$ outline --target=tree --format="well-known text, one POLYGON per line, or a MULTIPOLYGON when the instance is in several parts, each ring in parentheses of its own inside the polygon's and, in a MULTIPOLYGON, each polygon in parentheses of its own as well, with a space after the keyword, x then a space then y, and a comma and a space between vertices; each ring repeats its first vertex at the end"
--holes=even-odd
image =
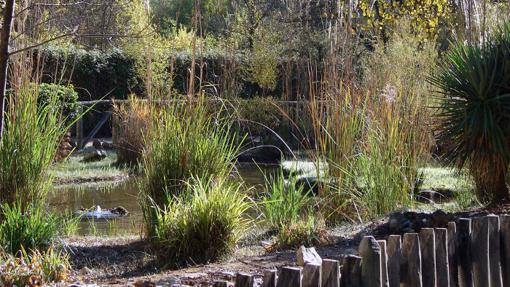
POLYGON ((0 140, 3 134, 4 120, 5 99, 7 84, 8 63, 9 59, 9 46, 13 20, 14 16, 15 0, 6 0, 2 15, 2 28, 0 32, 0 140))

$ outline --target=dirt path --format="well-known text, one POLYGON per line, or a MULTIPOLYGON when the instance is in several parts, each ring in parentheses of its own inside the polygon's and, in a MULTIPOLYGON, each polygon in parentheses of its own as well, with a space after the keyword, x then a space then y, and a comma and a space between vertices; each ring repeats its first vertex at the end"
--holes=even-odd
MULTIPOLYGON (((218 280, 232 280, 237 272, 245 272, 256 275, 256 279, 260 280, 264 270, 274 269, 285 265, 289 266, 296 265, 295 250, 280 251, 267 254, 261 244, 256 243, 239 248, 229 259, 215 263, 184 268, 177 270, 159 269, 155 263, 155 258, 148 253, 147 245, 136 236, 118 238, 77 237, 66 239, 65 244, 71 255, 71 262, 75 271, 69 281, 84 284, 94 283, 103 286, 132 286, 135 282, 149 280, 160 286, 171 286, 176 283, 193 286, 204 286, 218 280)), ((345 226, 330 231, 330 244, 316 248, 322 258, 338 259, 348 254, 355 254, 361 236, 372 232, 374 224, 358 226, 345 226)))

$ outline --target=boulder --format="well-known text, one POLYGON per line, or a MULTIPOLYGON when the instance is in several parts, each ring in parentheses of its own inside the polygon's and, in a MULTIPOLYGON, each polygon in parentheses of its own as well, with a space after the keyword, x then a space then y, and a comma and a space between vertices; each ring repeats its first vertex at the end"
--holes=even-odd
POLYGON ((107 156, 107 154, 105 150, 99 149, 101 150, 96 150, 89 153, 84 154, 83 157, 82 162, 95 162, 100 161, 106 158, 107 156))
POLYGON ((297 250, 296 254, 297 260, 297 265, 300 266, 304 266, 307 264, 314 264, 321 265, 322 263, 322 259, 318 253, 316 251, 314 247, 308 248, 302 246, 297 250))
POLYGON ((243 162, 267 164, 279 164, 283 158, 283 154, 277 147, 271 146, 259 146, 253 147, 248 149, 244 151, 241 151, 237 158, 238 162, 243 162))

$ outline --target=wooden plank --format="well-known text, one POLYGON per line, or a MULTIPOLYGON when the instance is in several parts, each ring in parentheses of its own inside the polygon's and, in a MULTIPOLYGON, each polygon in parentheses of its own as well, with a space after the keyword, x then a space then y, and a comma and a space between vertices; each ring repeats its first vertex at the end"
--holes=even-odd
POLYGON ((436 260, 436 280, 438 286, 450 287, 449 272, 448 249, 448 230, 445 228, 436 228, 435 231, 436 260))
POLYGON ((277 271, 275 270, 268 270, 264 271, 263 279, 261 287, 276 287, 277 273, 277 271))
POLYGON ((500 224, 499 217, 495 215, 488 215, 487 218, 488 229, 489 253, 490 287, 503 287, 502 276, 500 262, 500 252, 501 248, 500 241, 500 224))
POLYGON ((373 236, 365 236, 361 241, 359 247, 359 253, 362 258, 361 261, 361 280, 362 286, 367 287, 378 287, 382 286, 381 256, 381 250, 377 241, 373 236))
POLYGON ((283 267, 280 271, 277 281, 277 287, 301 287, 301 268, 293 267, 283 267))
POLYGON ((471 243, 472 261, 472 265, 473 287, 489 287, 490 283, 489 276, 490 278, 489 261, 489 249, 488 222, 487 217, 478 217, 472 219, 471 243))
POLYGON ((323 259, 322 266, 322 287, 339 287, 340 270, 339 261, 335 260, 327 259, 323 259))
POLYGON ((388 279, 389 287, 400 287, 400 266, 402 259, 401 260, 402 255, 401 244, 401 235, 389 235, 387 242, 387 255, 388 261, 387 259, 388 279))
POLYGON ((235 283, 235 287, 253 287, 254 285, 254 281, 253 276, 245 273, 238 273, 236 276, 235 283))
POLYGON ((322 265, 309 263, 304 266, 303 271, 302 286, 305 287, 321 287, 321 266, 322 265))
POLYGON ((381 286, 388 287, 389 287, 388 278, 387 259, 387 242, 384 240, 380 240, 376 241, 378 242, 381 252, 381 264, 380 262, 381 270, 381 276, 382 274, 381 281, 381 286))
MULTIPOLYGON (((76 143, 77 149, 81 149, 82 147, 83 140, 84 136, 83 123, 83 116, 81 116, 76 122, 76 143)), ((83 106, 80 105, 77 112, 78 112, 78 115, 83 115, 83 106)))
POLYGON ((419 238, 417 233, 408 233, 403 236, 402 251, 401 280, 403 287, 422 287, 422 277, 421 258, 420 243, 419 238))
POLYGON ((449 274, 449 281, 451 287, 459 287, 458 280, 458 260, 456 250, 457 252, 456 229, 456 222, 449 222, 447 230, 448 230, 448 252, 449 274))
POLYGON ((510 215, 501 215, 500 218, 500 225, 501 233, 500 231, 501 241, 501 256, 500 254, 501 259, 503 279, 503 286, 510 286, 510 215))
POLYGON ((361 287, 361 257, 353 255, 348 256, 343 258, 341 269, 340 286, 345 287, 343 286, 356 287, 361 287))
POLYGON ((422 271, 422 281, 424 287, 436 287, 436 265, 435 248, 436 250, 435 241, 435 233, 433 228, 422 228, 419 233, 420 249, 421 253, 422 271))
POLYGON ((467 218, 461 218, 458 222, 456 235, 457 233, 456 242, 457 240, 456 252, 458 260, 458 281, 459 287, 472 287, 472 270, 471 266, 472 264, 470 243, 471 229, 471 219, 467 218))

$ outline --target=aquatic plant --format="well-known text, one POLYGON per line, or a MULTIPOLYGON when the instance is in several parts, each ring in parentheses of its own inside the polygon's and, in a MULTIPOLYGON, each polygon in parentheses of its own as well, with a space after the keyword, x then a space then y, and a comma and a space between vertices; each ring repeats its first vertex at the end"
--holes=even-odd
POLYGON ((0 245, 3 250, 11 254, 15 254, 22 250, 45 250, 50 247, 59 231, 60 225, 59 217, 48 212, 39 205, 35 204, 26 206, 19 203, 12 204, 4 203, 1 207, 1 211, 3 220, 0 224, 0 245))
POLYGON ((290 225, 296 223, 303 215, 311 200, 308 194, 311 191, 305 191, 304 185, 299 185, 297 176, 291 175, 288 180, 285 180, 283 170, 280 169, 279 173, 273 177, 265 177, 265 184, 266 194, 260 203, 261 209, 266 225, 272 229, 278 230, 282 226, 290 225))
POLYGON ((174 265, 204 263, 219 259, 233 251, 239 238, 248 227, 248 222, 244 216, 250 205, 242 190, 243 184, 233 183, 227 178, 199 178, 195 177, 186 182, 185 189, 181 194, 176 196, 168 194, 167 204, 163 207, 154 210, 155 216, 153 236, 149 238, 160 257, 165 259, 166 263, 174 265))

